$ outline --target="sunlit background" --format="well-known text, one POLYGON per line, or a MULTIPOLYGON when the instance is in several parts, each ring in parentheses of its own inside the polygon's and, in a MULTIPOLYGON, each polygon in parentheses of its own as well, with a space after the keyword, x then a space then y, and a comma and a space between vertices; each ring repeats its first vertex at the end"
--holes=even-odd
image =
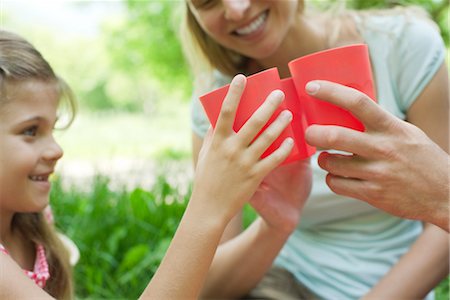
MULTIPOLYGON (((191 92, 191 81, 176 34, 179 21, 178 7, 184 4, 184 0, 96 1, 0 0, 0 27, 20 34, 35 45, 53 66, 56 72, 70 84, 78 98, 79 110, 74 124, 67 130, 57 132, 57 138, 65 152, 54 179, 51 197, 56 226, 76 243, 81 255, 74 269, 77 299, 136 299, 144 289, 160 262, 176 229, 189 197, 192 171, 190 137, 189 104, 191 92)), ((448 46, 449 18, 449 0, 309 0, 320 7, 341 1, 354 8, 373 8, 412 3, 424 7, 439 25, 448 46)), ((448 299, 448 278, 436 290, 436 300, 448 299)), ((249 224, 255 215, 247 206, 244 215, 244 223, 249 224)))
MULTIPOLYGON (((184 0, 156 0, 78 1, 56 0, 0 0, 1 25, 24 36, 38 48, 61 76, 67 80, 77 95, 80 109, 76 120, 72 127, 63 132, 58 132, 58 139, 66 152, 57 170, 68 180, 76 180, 88 177, 100 172, 127 182, 132 185, 149 183, 161 165, 175 167, 174 174, 184 173, 189 179, 192 167, 189 162, 191 153, 190 140, 189 103, 191 91, 191 82, 177 36, 180 14, 179 7, 184 4, 184 0)), ((345 2, 349 7, 362 8, 386 7, 396 4, 417 4, 427 9, 435 21, 440 25, 444 39, 448 42, 448 0, 358 0, 338 1, 309 0, 322 7, 336 2, 345 2)))
POLYGON ((160 166, 169 164, 176 169, 175 173, 184 172, 189 177, 191 165, 188 161, 190 156, 189 104, 190 90, 187 71, 175 33, 173 13, 182 2, 170 1, 61 1, 33 0, 25 1, 1 1, 1 23, 3 27, 20 34, 33 43, 52 65, 56 72, 70 84, 78 98, 79 110, 75 123, 67 130, 57 133, 58 140, 64 149, 65 154, 59 165, 58 171, 69 180, 80 180, 100 172, 133 185, 151 183, 160 166))

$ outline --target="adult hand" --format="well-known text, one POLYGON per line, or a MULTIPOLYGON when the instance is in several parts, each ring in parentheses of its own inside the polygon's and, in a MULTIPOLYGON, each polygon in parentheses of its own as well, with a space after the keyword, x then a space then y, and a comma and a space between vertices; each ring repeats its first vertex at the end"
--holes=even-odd
POLYGON ((282 132, 292 119, 292 113, 284 110, 271 125, 255 138, 268 121, 285 97, 281 91, 275 91, 271 93, 260 107, 236 134, 233 129, 236 112, 240 98, 245 88, 246 80, 243 75, 237 75, 233 80, 222 106, 214 132, 209 133, 199 154, 199 160, 197 166, 193 192, 191 201, 208 216, 216 219, 225 216, 224 221, 228 222, 239 210, 245 202, 249 200, 265 176, 285 159, 292 149, 293 140, 289 137, 270 155, 262 159, 260 157, 264 152, 282 132))
POLYGON ((307 159, 280 166, 267 175, 249 202, 252 206, 270 227, 289 234, 297 227, 302 209, 311 191, 312 175, 309 159, 307 159))
POLYGON ((448 231, 449 213, 449 156, 421 130, 413 125, 397 118, 384 110, 364 94, 354 89, 326 81, 312 81, 306 85, 306 91, 312 96, 339 106, 351 112, 365 125, 367 131, 361 132, 342 127, 313 125, 306 130, 306 139, 309 144, 320 148, 342 150, 353 154, 346 155, 322 152, 318 160, 319 166, 329 173, 326 179, 327 184, 335 193, 359 199, 387 212, 401 217, 421 220, 435 224, 448 231))

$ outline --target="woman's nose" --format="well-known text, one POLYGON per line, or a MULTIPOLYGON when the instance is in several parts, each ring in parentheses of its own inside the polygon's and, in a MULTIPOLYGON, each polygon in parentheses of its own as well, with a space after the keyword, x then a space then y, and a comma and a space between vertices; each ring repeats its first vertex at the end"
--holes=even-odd
POLYGON ((243 18, 243 17, 250 6, 250 4, 251 0, 223 0, 223 4, 225 12, 225 18, 228 20, 237 21, 243 18))

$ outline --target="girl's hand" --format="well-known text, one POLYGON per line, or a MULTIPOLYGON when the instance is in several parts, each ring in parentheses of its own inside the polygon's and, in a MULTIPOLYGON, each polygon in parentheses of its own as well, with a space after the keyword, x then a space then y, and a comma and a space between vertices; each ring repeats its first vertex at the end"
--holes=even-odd
POLYGON ((297 227, 302 209, 311 191, 312 179, 312 174, 309 159, 299 161, 290 163, 279 167, 267 175, 250 201, 252 206, 264 220, 268 226, 280 232, 289 234, 297 227))
POLYGON ((285 159, 289 154, 293 145, 293 139, 287 138, 280 147, 271 154, 263 159, 259 158, 264 152, 282 132, 292 119, 292 113, 284 110, 273 123, 255 139, 258 134, 283 100, 284 96, 281 91, 275 91, 271 93, 260 107, 237 133, 232 130, 238 105, 246 84, 246 77, 238 74, 232 81, 227 95, 222 105, 221 111, 214 131, 208 133, 200 152, 194 182, 194 187, 191 200, 191 205, 196 205, 205 217, 219 218, 227 223, 251 197, 265 176, 285 159))

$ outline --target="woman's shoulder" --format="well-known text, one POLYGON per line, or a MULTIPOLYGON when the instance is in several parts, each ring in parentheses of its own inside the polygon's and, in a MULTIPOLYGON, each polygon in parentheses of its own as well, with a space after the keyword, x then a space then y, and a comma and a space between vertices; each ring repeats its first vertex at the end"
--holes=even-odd
POLYGON ((392 91, 400 110, 405 113, 413 102, 429 82, 445 59, 445 46, 436 24, 424 15, 411 10, 394 10, 370 14, 367 18, 361 18, 357 20, 360 32, 369 48, 371 59, 378 81, 379 89, 384 88, 392 91))
POLYGON ((412 43, 418 46, 425 45, 429 42, 438 42, 442 41, 439 32, 438 26, 424 13, 419 10, 411 9, 398 9, 396 10, 387 10, 369 13, 367 12, 357 15, 356 20, 358 28, 365 39, 380 41, 384 43, 400 45, 405 43, 412 43))

